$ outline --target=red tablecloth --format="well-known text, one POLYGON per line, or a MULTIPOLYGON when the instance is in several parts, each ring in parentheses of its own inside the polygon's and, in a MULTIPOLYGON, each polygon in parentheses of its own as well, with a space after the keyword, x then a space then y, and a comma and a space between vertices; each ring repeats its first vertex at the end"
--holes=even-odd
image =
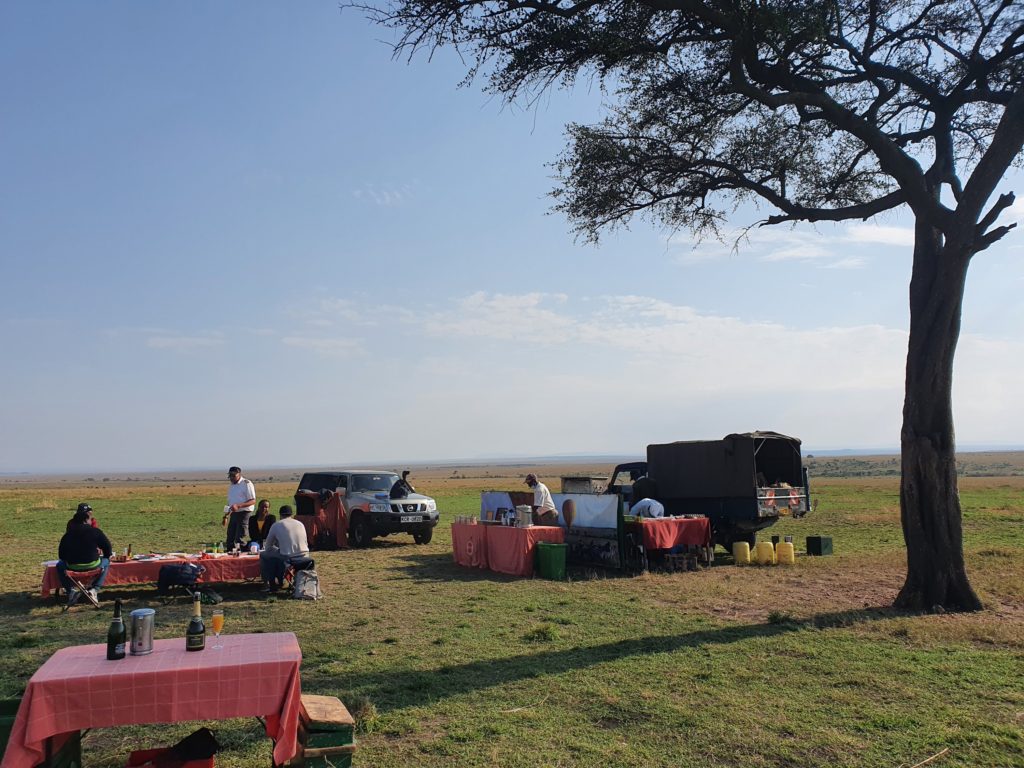
MULTIPOLYGON (((132 560, 125 562, 111 562, 104 585, 107 587, 116 585, 157 583, 160 569, 164 564, 191 562, 201 565, 206 571, 199 578, 199 582, 212 583, 221 583, 229 581, 256 579, 260 577, 259 555, 244 554, 238 557, 228 555, 203 559, 193 558, 189 559, 181 558, 142 560, 132 560)), ((54 591, 61 589, 55 566, 51 565, 45 568, 41 588, 42 597, 47 597, 54 591)))
POLYGON ((451 530, 454 561, 459 565, 486 569, 488 565, 487 552, 487 530, 489 526, 478 524, 471 524, 453 523, 451 530))
POLYGON ((642 534, 642 541, 645 548, 650 549, 669 549, 678 545, 711 546, 710 522, 708 518, 661 518, 646 520, 634 524, 640 527, 642 534))
POLYGON ((486 530, 488 567, 495 572, 529 577, 534 574, 535 564, 535 547, 537 542, 564 543, 564 530, 558 526, 534 526, 527 528, 521 528, 501 526, 483 526, 486 530))
POLYGON ((300 678, 301 651, 294 633, 222 635, 224 650, 214 650, 208 645, 204 652, 186 652, 184 637, 155 641, 153 654, 107 662, 104 644, 68 647, 56 652, 33 675, 23 696, 0 768, 30 768, 43 760, 46 738, 87 728, 256 716, 265 717, 267 735, 276 741, 273 754, 276 764, 283 764, 297 752, 297 728, 301 697, 300 678))

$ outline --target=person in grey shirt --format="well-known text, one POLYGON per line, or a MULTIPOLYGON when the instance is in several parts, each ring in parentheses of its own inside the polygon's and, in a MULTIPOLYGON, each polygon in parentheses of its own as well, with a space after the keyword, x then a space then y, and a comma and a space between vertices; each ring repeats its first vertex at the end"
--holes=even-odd
POLYGON ((296 560, 308 557, 309 551, 306 530, 302 523, 295 519, 292 507, 284 504, 279 511, 279 520, 271 526, 264 543, 264 549, 260 554, 261 577, 264 584, 262 592, 272 592, 282 587, 287 566, 296 560))

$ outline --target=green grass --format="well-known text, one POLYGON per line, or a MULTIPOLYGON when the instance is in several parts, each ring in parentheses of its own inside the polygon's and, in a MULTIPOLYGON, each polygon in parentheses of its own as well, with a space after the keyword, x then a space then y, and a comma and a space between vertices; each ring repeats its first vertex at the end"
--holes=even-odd
MULTIPOLYGON (((359 720, 357 766, 399 766, 910 766, 948 748, 931 766, 1024 766, 1024 486, 1019 478, 975 480, 962 488, 967 566, 988 610, 972 615, 905 616, 887 608, 901 584, 903 560, 895 478, 818 482, 819 509, 805 520, 783 520, 771 533, 793 534, 799 551, 807 534, 832 535, 836 556, 799 559, 793 568, 735 568, 724 558, 704 572, 636 576, 571 569, 568 582, 514 579, 453 565, 447 521, 478 510, 476 489, 422 489, 437 496, 444 516, 431 545, 415 546, 409 536, 378 540, 367 550, 318 553, 317 566, 326 598, 317 604, 261 597, 252 585, 224 585, 227 632, 294 630, 303 646, 303 690, 341 696, 359 720)), ((84 608, 68 614, 39 597, 40 561, 54 556, 58 537, 80 496, 89 500, 116 547, 159 551, 193 549, 220 536, 221 485, 174 486, 0 491, 0 535, 10 542, 7 584, 0 598, 0 687, 4 696, 17 696, 34 670, 57 648, 104 640, 109 614, 84 608)), ((121 766, 129 749, 171 743, 196 726, 177 724, 94 731, 85 740, 87 766, 121 766)), ((224 767, 267 765, 270 748, 254 720, 212 724, 226 749, 216 759, 224 767)), ((102 597, 121 595, 129 609, 147 605, 157 608, 157 638, 183 636, 188 606, 158 604, 151 587, 109 588, 102 597)), ((292 485, 267 488, 275 506, 287 500, 292 485)))

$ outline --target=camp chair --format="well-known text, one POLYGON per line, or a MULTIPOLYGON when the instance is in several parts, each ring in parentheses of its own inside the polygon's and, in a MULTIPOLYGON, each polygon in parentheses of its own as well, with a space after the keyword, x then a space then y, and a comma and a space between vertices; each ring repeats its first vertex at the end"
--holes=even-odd
POLYGON ((307 556, 306 557, 293 559, 285 568, 285 581, 290 589, 293 587, 295 572, 313 569, 315 566, 315 561, 311 558, 307 556))
MULTIPOLYGON (((80 595, 85 597, 94 607, 99 608, 99 602, 96 596, 91 591, 96 579, 102 571, 99 567, 86 570, 73 570, 70 568, 65 569, 65 574, 72 585, 72 590, 77 590, 80 595)), ((72 595, 69 592, 68 599, 63 608, 65 612, 74 604, 71 600, 72 595)))

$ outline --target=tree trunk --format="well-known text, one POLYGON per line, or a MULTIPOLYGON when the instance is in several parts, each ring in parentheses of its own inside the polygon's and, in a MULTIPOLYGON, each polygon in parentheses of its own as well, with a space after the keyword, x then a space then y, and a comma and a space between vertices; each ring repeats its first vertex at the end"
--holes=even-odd
POLYGON ((908 571, 906 581, 895 602, 897 608, 914 611, 974 611, 982 607, 968 580, 963 559, 961 513, 957 483, 952 405, 952 381, 953 361, 959 334, 963 294, 970 253, 953 250, 935 228, 918 220, 910 292, 910 328, 902 434, 901 520, 907 549, 908 571))

